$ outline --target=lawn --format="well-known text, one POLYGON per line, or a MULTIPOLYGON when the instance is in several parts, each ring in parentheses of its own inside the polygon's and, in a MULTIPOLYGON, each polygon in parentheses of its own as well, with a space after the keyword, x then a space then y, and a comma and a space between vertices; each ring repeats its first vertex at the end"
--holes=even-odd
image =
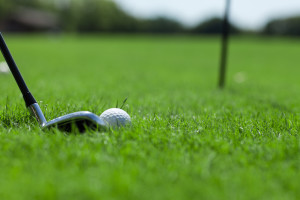
POLYGON ((121 105, 124 99, 128 97, 124 110, 128 112, 132 119, 132 128, 102 132, 90 132, 80 135, 63 133, 56 130, 48 131, 41 131, 35 119, 31 118, 25 106, 21 95, 11 74, 0 74, 0 170, 0 199, 145 199, 288 199, 300 199, 300 109, 299 50, 300 40, 276 38, 233 38, 230 44, 227 80, 227 87, 222 91, 217 89, 218 68, 220 49, 220 39, 216 37, 160 36, 58 35, 5 35, 6 41, 30 90, 38 101, 48 120, 74 111, 87 110, 100 115, 104 110, 121 105))

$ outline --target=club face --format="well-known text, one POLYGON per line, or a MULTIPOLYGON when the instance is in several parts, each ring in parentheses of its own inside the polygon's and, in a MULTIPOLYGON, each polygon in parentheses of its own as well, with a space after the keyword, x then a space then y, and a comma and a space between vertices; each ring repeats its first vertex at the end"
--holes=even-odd
POLYGON ((106 129, 106 125, 104 121, 99 118, 98 116, 93 113, 86 111, 79 111, 81 112, 77 112, 65 115, 52 120, 46 123, 42 128, 44 129, 57 128, 62 131, 68 132, 72 132, 77 129, 80 132, 84 132, 88 129, 95 130, 104 130, 106 129))

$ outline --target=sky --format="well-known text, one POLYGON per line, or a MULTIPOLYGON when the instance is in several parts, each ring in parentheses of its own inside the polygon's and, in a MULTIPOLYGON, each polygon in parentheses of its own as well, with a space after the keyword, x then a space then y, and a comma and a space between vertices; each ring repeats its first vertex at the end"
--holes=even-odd
MULTIPOLYGON (((158 16, 162 16, 171 18, 177 20, 187 26, 192 26, 196 24, 212 17, 219 16, 219 17, 223 16, 226 0, 113 0, 125 11, 134 16, 144 18, 150 18, 158 16)), ((262 28, 268 21, 275 18, 292 16, 296 15, 300 15, 300 0, 231 0, 231 11, 230 20, 239 27, 253 30, 262 28)))

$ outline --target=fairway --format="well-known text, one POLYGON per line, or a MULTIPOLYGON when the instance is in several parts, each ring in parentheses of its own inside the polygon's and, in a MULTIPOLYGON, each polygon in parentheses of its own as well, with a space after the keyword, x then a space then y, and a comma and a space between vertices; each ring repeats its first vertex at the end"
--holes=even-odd
MULTIPOLYGON (((4 35, 8 46, 29 88, 35 97, 48 120, 76 111, 87 110, 99 115, 106 109, 121 106, 124 99, 129 98, 123 108, 131 115, 132 124, 131 128, 101 132, 89 132, 85 134, 66 134, 57 130, 41 131, 36 121, 30 115, 24 104, 21 94, 11 74, 0 74, 0 199, 144 199, 290 199, 300 199, 300 140, 299 136, 300 122, 300 83, 299 52, 300 40, 276 38, 256 38, 237 37, 230 40, 227 80, 227 85, 223 91, 217 89, 220 48, 220 37, 156 36, 60 35, 4 35)), ((0 55, 0 61, 5 60, 0 55)))

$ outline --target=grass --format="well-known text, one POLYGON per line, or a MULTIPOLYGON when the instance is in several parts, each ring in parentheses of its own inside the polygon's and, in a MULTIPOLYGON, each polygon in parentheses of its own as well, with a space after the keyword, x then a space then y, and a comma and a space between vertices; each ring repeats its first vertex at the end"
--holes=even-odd
POLYGON ((87 110, 100 114, 106 109, 122 104, 123 100, 129 97, 124 108, 131 115, 133 124, 132 128, 103 132, 89 132, 83 135, 67 135, 58 131, 41 131, 36 122, 27 111, 19 91, 11 75, 0 75, 0 176, 0 199, 300 199, 300 173, 299 104, 300 100, 299 69, 299 40, 272 38, 235 38, 231 40, 227 86, 224 91, 216 90, 220 47, 218 38, 184 37, 124 36, 42 36, 38 35, 28 36, 6 36, 7 43, 29 87, 39 103, 48 120, 74 111, 87 110))

